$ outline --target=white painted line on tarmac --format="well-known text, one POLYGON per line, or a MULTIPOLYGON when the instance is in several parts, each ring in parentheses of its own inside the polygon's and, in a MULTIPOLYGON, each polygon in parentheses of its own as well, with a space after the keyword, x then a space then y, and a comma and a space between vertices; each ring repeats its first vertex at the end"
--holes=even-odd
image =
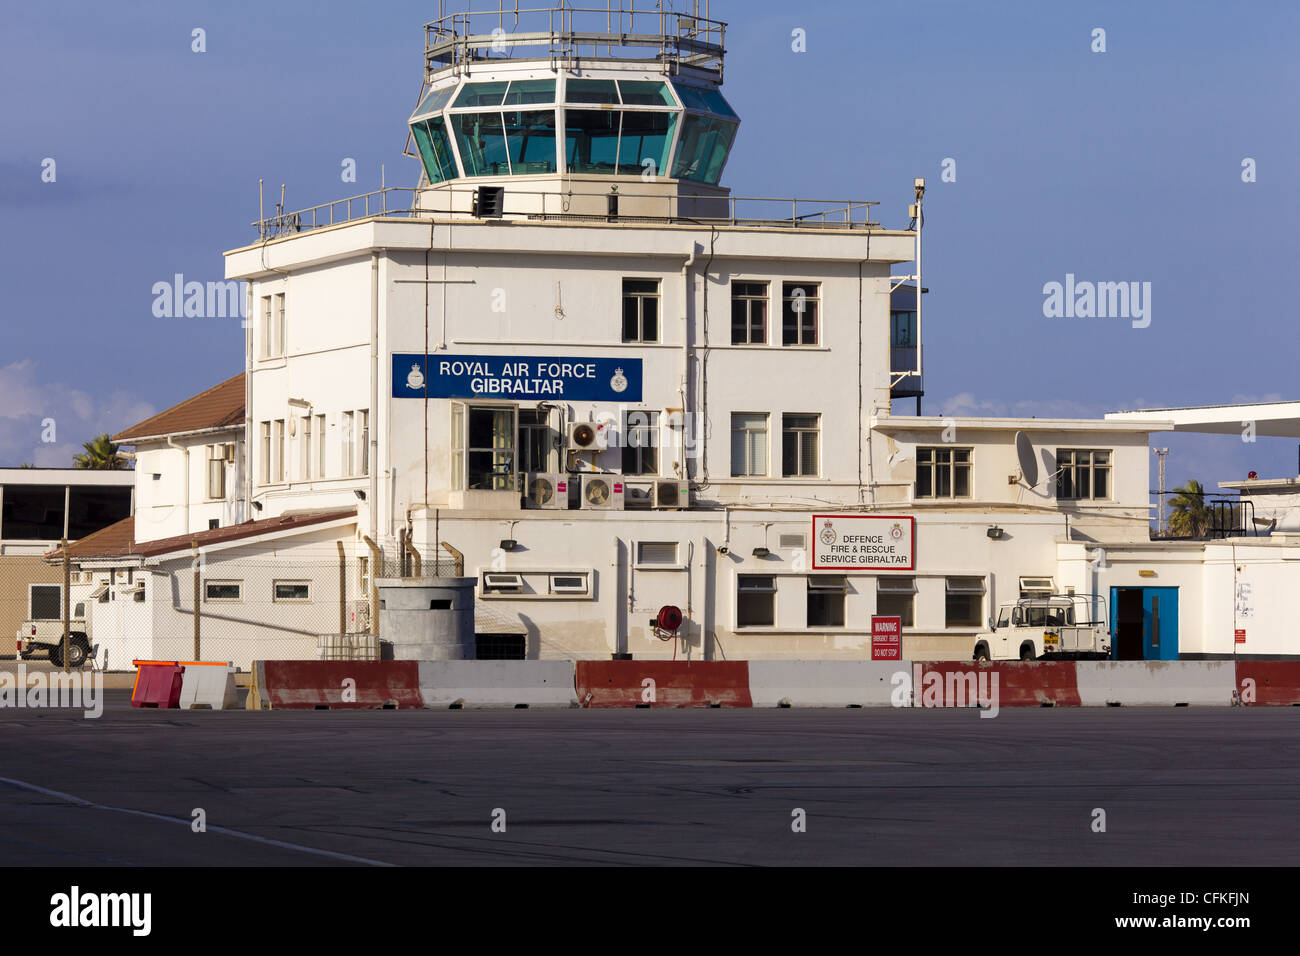
MULTIPOLYGON (((146 811, 97 804, 79 797, 10 778, 0 776, 0 782, 62 800, 91 809, 135 815, 183 825, 190 828, 192 821, 188 819, 173 817, 146 811)), ((277 847, 345 861, 381 867, 390 867, 394 864, 267 838, 219 826, 207 826, 206 831, 277 847)))

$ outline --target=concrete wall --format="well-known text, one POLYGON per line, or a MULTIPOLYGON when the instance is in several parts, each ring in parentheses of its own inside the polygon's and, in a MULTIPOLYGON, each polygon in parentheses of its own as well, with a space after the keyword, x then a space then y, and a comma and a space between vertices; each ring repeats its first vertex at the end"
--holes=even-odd
POLYGON ((178 449, 161 442, 142 443, 136 450, 136 509, 135 534, 137 542, 145 542, 208 529, 213 520, 223 527, 245 521, 242 498, 244 455, 242 426, 224 431, 198 436, 185 436, 175 439, 178 449), (237 447, 235 461, 223 465, 225 473, 225 495, 221 498, 209 498, 208 493, 207 466, 213 445, 235 443, 237 447))

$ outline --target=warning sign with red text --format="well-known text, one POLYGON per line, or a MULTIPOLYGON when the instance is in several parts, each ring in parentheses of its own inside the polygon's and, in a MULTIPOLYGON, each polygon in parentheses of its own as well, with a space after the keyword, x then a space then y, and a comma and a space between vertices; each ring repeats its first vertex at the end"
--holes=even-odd
POLYGON ((901 618, 897 616, 873 616, 871 620, 872 628, 872 660, 896 661, 901 659, 901 618))

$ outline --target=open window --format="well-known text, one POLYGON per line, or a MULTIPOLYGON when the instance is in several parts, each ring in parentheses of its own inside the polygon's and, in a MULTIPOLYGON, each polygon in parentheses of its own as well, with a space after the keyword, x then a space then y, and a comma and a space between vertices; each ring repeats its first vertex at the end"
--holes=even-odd
POLYGON ((554 573, 549 575, 549 589, 551 594, 578 595, 585 595, 589 592, 588 577, 587 573, 554 573))
POLYGON ((1050 597, 1054 592, 1054 579, 1050 576, 1020 576, 1019 581, 1019 594, 1021 598, 1050 597))
POLYGON ((881 616, 898 616, 902 627, 912 627, 914 623, 914 610, 916 589, 915 578, 911 576, 890 576, 877 578, 877 606, 876 615, 881 616))
POLYGON ((484 594, 519 594, 523 592, 523 583, 522 574, 516 573, 483 572, 481 589, 484 594))
POLYGON ((513 405, 477 405, 453 402, 451 407, 452 453, 450 457, 452 472, 451 487, 455 490, 487 490, 494 491, 513 490, 517 488, 517 467, 516 460, 518 408, 513 405))
POLYGON ((842 627, 845 623, 845 602, 848 591, 847 577, 840 575, 812 575, 807 580, 807 627, 842 627))

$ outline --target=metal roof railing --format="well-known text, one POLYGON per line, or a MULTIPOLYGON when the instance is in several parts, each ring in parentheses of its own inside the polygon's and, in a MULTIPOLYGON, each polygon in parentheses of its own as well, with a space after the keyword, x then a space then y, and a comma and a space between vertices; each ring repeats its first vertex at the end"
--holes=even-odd
MULTIPOLYGON (((504 190, 504 206, 498 218, 535 221, 611 222, 661 224, 697 224, 706 226, 849 231, 880 229, 880 224, 870 219, 871 209, 878 201, 828 200, 791 198, 683 195, 673 192, 617 194, 621 203, 640 206, 635 214, 611 215, 606 212, 573 210, 581 201, 604 203, 604 195, 575 195, 557 191, 522 190, 509 187, 504 190), (681 207, 707 209, 718 214, 683 215, 681 207), (653 210, 662 203, 662 214, 653 210)), ((250 223, 263 240, 371 218, 427 218, 446 216, 473 218, 472 201, 480 186, 505 185, 486 182, 474 185, 423 190, 416 187, 390 187, 294 211, 277 210, 273 215, 250 223)))
POLYGON ((619 59, 659 63, 666 69, 682 64, 722 76, 726 23, 709 18, 709 0, 688 0, 689 13, 654 9, 650 0, 642 0, 648 8, 636 10, 636 0, 607 0, 605 7, 573 7, 566 5, 530 8, 498 2, 497 9, 446 14, 441 0, 438 18, 426 24, 426 70, 429 75, 491 59, 546 59, 569 62, 579 59, 619 59))

